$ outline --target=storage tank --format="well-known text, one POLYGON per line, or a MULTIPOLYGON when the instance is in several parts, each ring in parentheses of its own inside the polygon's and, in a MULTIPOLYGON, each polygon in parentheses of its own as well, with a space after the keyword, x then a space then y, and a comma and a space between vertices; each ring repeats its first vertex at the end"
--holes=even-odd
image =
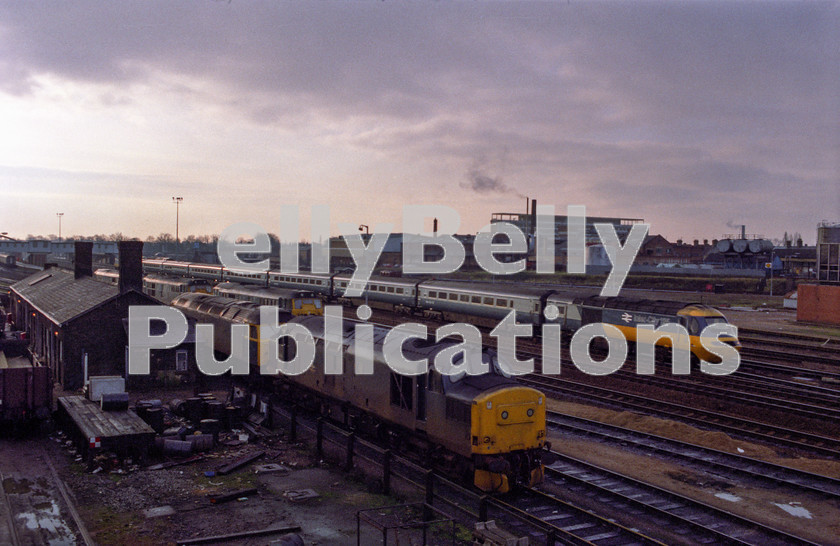
POLYGON ((748 242, 749 251, 756 254, 770 252, 774 247, 771 241, 764 239, 755 239, 748 242))
POLYGON ((732 242, 732 249, 738 253, 742 253, 746 251, 748 247, 748 241, 745 239, 737 239, 732 242))
POLYGON ((724 239, 717 242, 716 246, 717 252, 725 253, 731 251, 732 241, 728 239, 724 239))

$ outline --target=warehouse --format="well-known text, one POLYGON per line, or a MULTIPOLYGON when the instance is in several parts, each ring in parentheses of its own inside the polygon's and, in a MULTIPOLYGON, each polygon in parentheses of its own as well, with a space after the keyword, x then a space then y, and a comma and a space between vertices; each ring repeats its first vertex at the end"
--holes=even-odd
POLYGON ((127 317, 131 305, 160 305, 155 299, 142 292, 142 241, 124 241, 119 243, 120 277, 116 286, 103 283, 93 279, 92 262, 93 243, 76 241, 74 266, 71 270, 50 266, 12 285, 9 293, 13 319, 17 328, 28 332, 33 352, 50 367, 54 380, 60 383, 64 389, 76 389, 82 386, 86 362, 89 375, 124 375, 127 339, 122 320, 127 317))

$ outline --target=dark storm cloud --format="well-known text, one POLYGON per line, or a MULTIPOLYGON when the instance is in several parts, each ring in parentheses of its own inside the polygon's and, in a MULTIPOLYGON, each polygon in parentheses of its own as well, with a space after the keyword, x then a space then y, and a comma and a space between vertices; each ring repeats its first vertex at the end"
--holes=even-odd
MULTIPOLYGON (((360 3, 201 2, 5 3, 0 9, 0 89, 19 96, 35 92, 39 75, 106 84, 127 90, 131 84, 167 85, 187 101, 213 101, 235 115, 266 126, 279 126, 302 133, 333 129, 354 146, 379 150, 406 161, 449 160, 460 166, 440 186, 464 185, 471 190, 525 193, 554 191, 559 182, 627 208, 639 203, 680 204, 692 200, 758 197, 774 204, 784 199, 788 185, 799 183, 806 188, 838 186, 840 138, 840 10, 835 3, 649 2, 571 3, 360 3), (492 168, 474 166, 474 158, 504 147, 508 153, 504 179, 492 168), (511 190, 504 180, 516 180, 518 190, 511 190)), ((129 99, 116 92, 103 94, 103 104, 120 104, 129 99)), ((827 198, 813 204, 825 211, 827 198)))

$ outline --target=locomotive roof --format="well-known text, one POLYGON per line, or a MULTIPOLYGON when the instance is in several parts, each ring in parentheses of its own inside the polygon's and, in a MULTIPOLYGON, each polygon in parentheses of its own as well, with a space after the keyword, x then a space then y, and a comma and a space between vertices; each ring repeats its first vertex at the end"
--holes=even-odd
POLYGON ((314 297, 314 292, 301 289, 293 289, 274 287, 268 287, 244 284, 232 282, 224 282, 216 285, 215 289, 221 292, 236 294, 286 298, 295 297, 314 297))
MULTIPOLYGON (((184 293, 176 297, 172 302, 173 306, 185 309, 200 315, 207 315, 220 318, 227 321, 235 323, 260 324, 260 306, 254 302, 233 300, 218 296, 196 293, 184 293)), ((286 322, 293 316, 289 312, 278 309, 280 322, 286 322)))
POLYGON ((577 299, 575 303, 581 303, 584 305, 604 308, 646 312, 667 315, 675 315, 689 305, 696 305, 677 301, 661 300, 639 299, 620 297, 608 297, 592 296, 590 297, 577 299))
MULTIPOLYGON (((447 381, 446 393, 469 403, 478 393, 519 385, 515 380, 491 372, 483 375, 466 375, 455 381, 447 381)), ((407 360, 415 360, 428 359, 429 368, 434 370, 434 357, 441 350, 450 345, 444 342, 436 343, 430 335, 432 341, 415 338, 407 340, 402 347, 402 353, 407 360)), ((325 339, 323 317, 311 316, 298 316, 290 322, 299 323, 307 327, 315 339, 325 339)), ((353 350, 352 340, 355 335, 355 325, 361 322, 351 319, 344 319, 343 324, 343 342, 346 351, 352 354, 353 350)), ((374 343, 374 351, 381 359, 383 343, 390 328, 379 325, 374 325, 373 339, 374 343)))

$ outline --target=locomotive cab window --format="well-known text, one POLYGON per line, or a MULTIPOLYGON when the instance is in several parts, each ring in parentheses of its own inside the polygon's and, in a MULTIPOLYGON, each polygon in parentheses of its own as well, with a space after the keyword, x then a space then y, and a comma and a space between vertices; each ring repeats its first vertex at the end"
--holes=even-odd
POLYGON ((687 324, 687 328, 690 335, 694 336, 699 335, 700 331, 700 326, 696 317, 688 317, 687 324))

